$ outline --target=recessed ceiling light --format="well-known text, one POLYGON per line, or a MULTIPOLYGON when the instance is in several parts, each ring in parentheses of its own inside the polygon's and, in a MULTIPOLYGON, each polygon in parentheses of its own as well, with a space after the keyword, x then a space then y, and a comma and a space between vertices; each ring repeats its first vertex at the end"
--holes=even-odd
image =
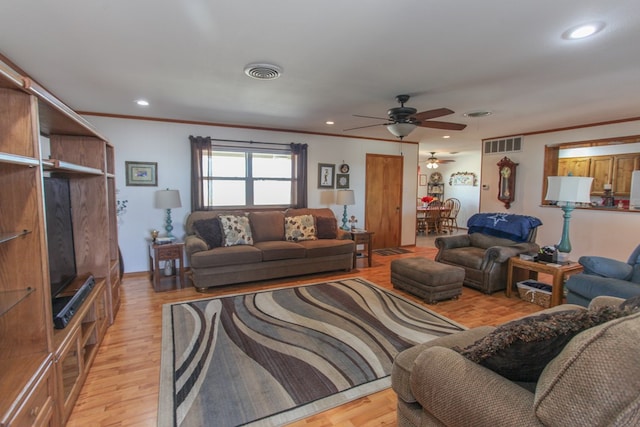
POLYGON ((572 40, 585 38, 593 35, 599 32, 604 28, 605 24, 602 22, 595 22, 591 23, 585 24, 573 27, 565 31, 562 35, 563 39, 572 40))
POLYGON ((449 135, 445 135, 441 138, 448 139, 451 137, 449 135))
POLYGON ((139 106, 149 106, 149 102, 143 99, 140 99, 135 101, 135 103, 139 106))
POLYGON ((490 115, 493 113, 490 111, 472 111, 474 112, 470 112, 464 113, 464 116, 468 117, 475 118, 485 117, 490 115))
POLYGON ((334 121, 326 121, 325 124, 328 125, 333 125, 335 124, 334 121))

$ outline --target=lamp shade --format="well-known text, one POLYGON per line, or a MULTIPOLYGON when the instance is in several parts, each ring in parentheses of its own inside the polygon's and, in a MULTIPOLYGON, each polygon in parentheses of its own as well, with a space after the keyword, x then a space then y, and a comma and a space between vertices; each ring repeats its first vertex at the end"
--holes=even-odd
POLYGON ((582 203, 590 203, 590 198, 591 186, 593 179, 592 177, 562 176, 547 176, 548 185, 547 193, 544 199, 559 202, 582 203))
POLYGON ((180 195, 178 190, 171 190, 167 189, 157 191, 155 195, 155 207, 161 209, 168 209, 177 208, 181 207, 180 195))
POLYGON ((355 201, 354 192, 353 190, 339 190, 337 193, 337 197, 336 204, 341 205, 355 205, 355 201))
POLYGON ((401 138, 409 135, 417 126, 416 124, 408 122, 397 122, 399 123, 394 123, 386 126, 388 131, 397 137, 401 138))

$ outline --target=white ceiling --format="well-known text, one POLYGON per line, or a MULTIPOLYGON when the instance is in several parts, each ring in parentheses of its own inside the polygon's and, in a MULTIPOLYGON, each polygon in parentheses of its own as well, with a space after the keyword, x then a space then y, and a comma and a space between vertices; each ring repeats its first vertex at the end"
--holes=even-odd
POLYGON ((477 150, 484 138, 640 116, 640 0, 548 0, 526 1, 500 0, 394 0, 255 1, 172 0, 0 0, 0 52, 77 111, 187 120, 392 139, 384 125, 347 132, 342 129, 379 123, 353 114, 386 117, 386 110, 397 105, 395 95, 406 93, 412 96, 407 105, 422 111, 444 106, 456 113, 436 120, 466 123, 468 128, 458 132, 419 128, 405 140, 421 142, 421 155, 434 150, 445 159, 449 152, 477 150), (244 65, 254 62, 270 62, 283 68, 282 78, 260 82, 243 75, 244 65), (588 40, 568 41, 560 36, 567 28, 590 21, 604 21, 605 29, 588 40), (479 119, 465 118, 464 113, 478 110, 492 110, 491 116, 479 119), (152 104, 142 109, 133 102, 142 97, 152 104))

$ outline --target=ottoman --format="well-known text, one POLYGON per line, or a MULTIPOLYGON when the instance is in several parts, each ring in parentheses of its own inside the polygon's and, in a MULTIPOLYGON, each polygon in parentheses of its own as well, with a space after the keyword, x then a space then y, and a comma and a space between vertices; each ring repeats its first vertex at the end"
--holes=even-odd
POLYGON ((446 299, 457 298, 462 292, 462 287, 465 274, 465 270, 460 267, 444 264, 422 257, 396 259, 391 262, 391 281, 394 287, 408 292, 422 298, 429 304, 433 304, 446 299))

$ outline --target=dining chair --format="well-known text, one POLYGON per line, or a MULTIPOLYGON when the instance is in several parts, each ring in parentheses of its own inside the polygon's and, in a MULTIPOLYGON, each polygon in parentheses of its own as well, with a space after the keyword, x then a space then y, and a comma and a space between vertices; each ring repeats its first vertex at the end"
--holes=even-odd
POLYGON ((457 217, 459 213, 461 206, 461 202, 456 198, 449 198, 445 200, 444 205, 447 209, 443 214, 442 222, 444 227, 448 229, 451 234, 455 226, 456 231, 458 230, 457 217))
POLYGON ((443 203, 436 199, 428 204, 425 213, 426 232, 429 233, 432 229, 437 235, 441 230, 441 223, 442 209, 443 203))

